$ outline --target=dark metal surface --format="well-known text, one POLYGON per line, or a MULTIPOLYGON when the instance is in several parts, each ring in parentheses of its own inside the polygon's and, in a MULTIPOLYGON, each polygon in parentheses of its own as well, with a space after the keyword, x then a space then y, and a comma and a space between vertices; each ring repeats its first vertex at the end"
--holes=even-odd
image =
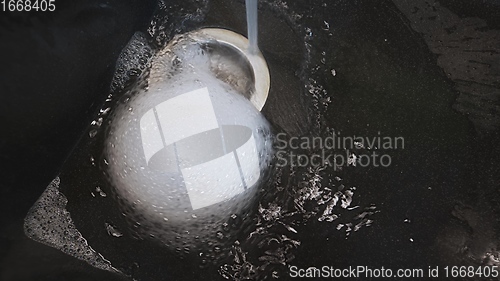
MULTIPOLYGON (((359 205, 377 204, 378 210, 373 224, 349 235, 314 221, 298 227, 301 246, 294 254, 293 264, 300 267, 330 265, 340 268, 359 265, 396 268, 425 268, 438 265, 481 265, 500 250, 498 243, 500 204, 500 83, 500 4, 496 1, 383 0, 379 1, 286 1, 288 11, 300 15, 293 24, 270 6, 261 6, 259 28, 261 49, 268 63, 271 75, 271 90, 263 113, 277 129, 292 136, 321 135, 321 128, 334 128, 346 135, 373 136, 380 132, 387 136, 403 136, 406 149, 392 152, 393 164, 388 168, 348 169, 335 173, 357 187, 359 205), (305 57, 310 60, 312 76, 323 86, 332 102, 321 113, 321 123, 317 125, 313 107, 318 106, 304 87, 303 65, 305 57), (312 35, 307 40, 303 36, 307 27, 312 35), (312 45, 307 51, 304 47, 304 40, 312 45)), ((52 18, 36 20, 0 19, 0 86, 0 115, 3 127, 0 134, 1 187, 0 280, 120 280, 119 276, 104 272, 51 248, 27 239, 21 230, 25 214, 55 175, 108 94, 116 59, 135 30, 146 31, 152 8, 141 2, 111 2, 102 8, 96 0, 90 8, 83 4, 70 4, 52 18)), ((149 280, 175 280, 197 276, 220 276, 204 272, 196 263, 168 257, 153 244, 130 240, 120 240, 111 246, 106 242, 112 240, 104 229, 99 233, 92 232, 108 219, 119 222, 119 212, 100 213, 99 201, 78 201, 81 190, 65 188, 68 205, 81 232, 114 263, 128 268, 128 273, 149 280), (150 260, 163 261, 162 266, 150 260)), ((190 26, 183 26, 191 11, 173 0, 171 11, 172 28, 165 31, 164 40, 168 41, 175 33, 200 26, 224 27, 245 35, 243 1, 221 1, 212 1, 205 19, 190 26)), ((89 162, 79 163, 89 145, 82 141, 65 166, 63 174, 73 182, 88 181, 89 162)))

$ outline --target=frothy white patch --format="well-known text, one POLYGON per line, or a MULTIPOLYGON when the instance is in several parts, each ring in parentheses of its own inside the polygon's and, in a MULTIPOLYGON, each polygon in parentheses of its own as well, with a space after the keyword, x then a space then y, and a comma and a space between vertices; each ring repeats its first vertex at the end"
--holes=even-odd
POLYGON ((232 81, 250 79, 242 75, 245 71, 238 71, 239 65, 226 65, 222 68, 213 65, 218 61, 207 49, 218 47, 209 42, 199 43, 187 37, 179 37, 153 58, 150 74, 132 90, 130 98, 118 105, 113 115, 106 141, 107 173, 111 184, 122 202, 126 215, 134 220, 140 234, 157 237, 161 241, 175 248, 194 248, 210 242, 217 237, 217 222, 227 221, 233 213, 243 218, 252 202, 272 154, 269 125, 258 110, 244 97, 245 93, 238 92, 241 88, 222 81, 219 77, 231 77, 232 81), (230 76, 220 70, 227 71, 234 69, 230 76))
POLYGON ((57 176, 49 185, 44 192, 31 208, 24 220, 24 231, 27 237, 44 244, 59 250, 78 259, 82 260, 95 267, 104 270, 116 273, 123 274, 119 270, 113 267, 111 263, 93 249, 82 235, 76 228, 70 214, 66 209, 67 199, 59 190, 60 180, 57 176))

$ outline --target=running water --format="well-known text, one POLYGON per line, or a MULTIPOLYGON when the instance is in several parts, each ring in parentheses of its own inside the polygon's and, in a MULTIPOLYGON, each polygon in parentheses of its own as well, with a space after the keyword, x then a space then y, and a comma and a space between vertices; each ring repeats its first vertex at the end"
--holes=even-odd
POLYGON ((257 25, 258 21, 258 17, 257 13, 258 9, 258 0, 246 0, 246 7, 247 25, 249 45, 249 49, 250 53, 255 54, 258 50, 258 27, 257 25))

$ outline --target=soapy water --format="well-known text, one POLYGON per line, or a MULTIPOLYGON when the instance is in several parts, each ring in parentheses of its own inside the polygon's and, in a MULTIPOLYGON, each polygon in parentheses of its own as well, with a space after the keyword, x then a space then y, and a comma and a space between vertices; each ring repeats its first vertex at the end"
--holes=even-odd
MULTIPOLYGON (((107 174, 109 186, 103 185, 102 189, 109 191, 103 200, 118 200, 127 220, 140 239, 147 236, 165 246, 167 255, 195 254, 200 257, 200 267, 219 272, 221 277, 232 280, 263 279, 284 276, 290 263, 297 258, 295 254, 302 246, 308 223, 322 223, 326 228, 345 233, 345 237, 373 222, 372 215, 378 212, 375 205, 357 206, 357 191, 328 167, 280 167, 269 165, 265 155, 270 151, 267 146, 271 139, 265 120, 235 88, 213 77, 213 72, 209 71, 210 60, 200 44, 181 44, 181 54, 164 49, 171 33, 179 33, 179 29, 168 29, 161 14, 155 16, 149 29, 150 39, 138 32, 124 50, 118 62, 112 88, 113 92, 92 124, 89 134, 90 142, 105 139, 102 135, 109 131, 105 157, 94 154, 88 156, 94 169, 100 169, 107 174), (229 110, 226 115, 216 119, 230 122, 222 125, 243 125, 255 132, 256 145, 259 152, 259 171, 269 170, 269 179, 263 174, 259 184, 233 198, 225 198, 222 205, 211 205, 210 215, 197 213, 189 204, 188 195, 183 193, 184 202, 176 203, 169 198, 177 189, 164 189, 157 185, 163 180, 180 183, 179 177, 155 178, 141 169, 139 158, 144 157, 139 130, 131 128, 127 124, 140 122, 141 117, 169 98, 156 94, 170 88, 170 98, 204 88, 209 88, 208 93, 214 108, 229 110), (173 61, 154 60, 162 49, 168 51, 158 57, 166 57, 176 53, 173 61), (199 216, 205 220, 203 224, 194 223, 199 216), (147 187, 141 186, 140 181, 145 179, 147 187)), ((262 1, 263 8, 271 11, 287 23, 302 40, 304 52, 298 78, 303 85, 305 98, 311 101, 313 118, 311 134, 326 136, 331 134, 331 129, 323 127, 323 115, 331 101, 330 96, 316 79, 320 61, 313 49, 315 42, 314 31, 299 22, 303 15, 293 12, 284 1, 262 1)), ((108 233, 120 233, 111 237, 122 240, 128 233, 114 227, 112 222, 107 222, 101 226, 108 233)), ((200 20, 206 11, 206 2, 196 2, 194 6, 201 7, 195 12, 186 17, 200 20)), ((36 218, 30 225, 31 233, 40 233, 36 218)), ((56 239, 51 245, 59 249, 62 241, 56 239)), ((186 39, 178 36, 171 44, 186 39)), ((38 241, 43 241, 43 235, 35 235, 38 241)), ((51 227, 60 228, 52 223, 51 227)))
MULTIPOLYGON (((137 86, 130 89, 130 94, 123 97, 111 116, 106 141, 105 157, 107 164, 103 167, 127 217, 142 226, 136 230, 144 237, 152 236, 173 249, 185 248, 189 245, 189 251, 202 249, 209 239, 217 236, 217 231, 212 226, 225 221, 233 214, 244 216, 253 202, 259 183, 265 180, 263 177, 270 163, 272 153, 270 128, 266 120, 250 102, 231 85, 217 78, 220 69, 213 66, 217 62, 207 50, 209 43, 196 41, 188 35, 181 35, 173 39, 171 43, 152 58, 150 71, 138 81, 137 86)), ((241 73, 239 65, 225 66, 230 73, 241 73)), ((237 77, 242 80, 249 78, 237 77)))
POLYGON ((28 237, 34 240, 57 249, 67 254, 75 257, 88 263, 97 268, 115 273, 122 274, 119 270, 113 267, 111 263, 93 249, 82 235, 76 228, 70 214, 66 209, 67 199, 59 190, 60 179, 56 178, 47 188, 39 199, 30 210, 25 219, 24 224, 25 232, 28 237))

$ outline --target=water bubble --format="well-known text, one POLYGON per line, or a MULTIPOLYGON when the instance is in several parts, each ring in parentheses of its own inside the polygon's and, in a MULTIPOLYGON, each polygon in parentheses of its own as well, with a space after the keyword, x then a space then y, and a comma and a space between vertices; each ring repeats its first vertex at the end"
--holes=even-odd
POLYGON ((219 232, 216 233, 216 236, 218 240, 223 240, 225 237, 223 233, 219 231, 219 232))
POLYGON ((107 232, 110 236, 117 237, 122 237, 123 235, 115 226, 109 223, 105 223, 105 228, 107 232))
POLYGON ((103 191, 102 190, 99 186, 96 186, 95 191, 102 197, 107 197, 107 194, 103 191))
POLYGON ((94 138, 97 134, 98 131, 96 130, 91 130, 89 133, 89 137, 92 138, 94 138))

